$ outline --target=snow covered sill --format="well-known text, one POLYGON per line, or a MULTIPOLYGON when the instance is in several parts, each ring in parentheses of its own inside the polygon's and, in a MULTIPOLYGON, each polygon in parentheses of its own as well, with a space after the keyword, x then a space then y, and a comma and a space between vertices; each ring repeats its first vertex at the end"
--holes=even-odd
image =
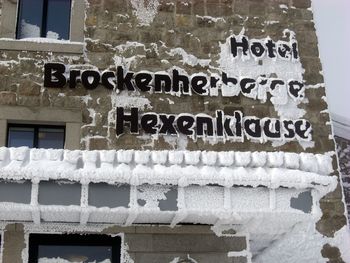
POLYGON ((93 182, 105 182, 111 184, 125 183, 132 185, 152 184, 177 185, 184 187, 192 184, 203 185, 217 184, 222 186, 229 187, 236 185, 256 187, 260 185, 270 188, 286 187, 303 188, 313 188, 317 186, 326 187, 334 183, 334 177, 327 176, 333 171, 331 157, 327 155, 300 153, 302 154, 278 152, 217 152, 195 151, 138 151, 134 150, 102 151, 77 151, 44 149, 12 148, 0 147, 0 178, 14 180, 26 179, 35 182, 50 180, 67 180, 79 182, 84 185, 93 182))
POLYGON ((84 43, 80 42, 74 42, 61 40, 57 40, 44 38, 32 38, 20 39, 0 38, 0 50, 15 50, 38 51, 50 52, 61 53, 65 53, 82 54, 84 49, 84 43))
POLYGON ((87 170, 58 171, 48 165, 48 169, 40 168, 0 168, 0 178, 8 180, 30 180, 36 183, 40 181, 55 180, 65 180, 78 182, 84 185, 91 183, 127 184, 136 186, 145 184, 176 185, 183 187, 191 185, 210 185, 214 184, 226 187, 241 186, 246 186, 253 187, 264 186, 273 189, 284 187, 300 189, 323 187, 327 187, 336 183, 336 176, 323 176, 313 173, 280 168, 233 168, 211 169, 205 167, 202 169, 191 167, 187 169, 176 166, 165 167, 163 166, 156 166, 152 169, 141 165, 132 170, 124 165, 122 165, 113 170, 109 169, 87 170))

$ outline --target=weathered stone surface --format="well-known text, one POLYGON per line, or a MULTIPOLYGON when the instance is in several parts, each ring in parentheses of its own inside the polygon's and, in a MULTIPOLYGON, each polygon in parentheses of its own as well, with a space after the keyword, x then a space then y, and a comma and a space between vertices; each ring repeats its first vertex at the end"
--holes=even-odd
POLYGON ((4 245, 3 246, 2 258, 3 262, 19 263, 23 263, 21 254, 22 250, 26 247, 23 226, 22 224, 10 224, 6 226, 3 238, 4 245))
POLYGON ((341 255, 339 249, 328 244, 325 244, 322 250, 321 251, 322 255, 324 258, 328 258, 330 261, 328 262, 345 262, 341 259, 341 255))
MULTIPOLYGON (((174 144, 160 136, 156 141, 142 135, 125 134, 117 138, 115 128, 115 108, 121 105, 128 107, 135 105, 139 106, 143 112, 207 114, 214 116, 217 109, 221 109, 226 113, 231 113, 235 110, 240 110, 246 114, 261 117, 279 117, 271 102, 264 103, 241 96, 230 98, 220 97, 203 97, 198 95, 177 97, 167 94, 130 93, 107 90, 100 86, 93 90, 87 90, 80 84, 73 90, 67 86, 63 89, 43 88, 43 66, 45 61, 59 61, 81 70, 97 68, 101 71, 114 70, 121 65, 134 71, 147 70, 154 72, 169 70, 176 66, 191 74, 198 72, 217 72, 220 47, 230 35, 242 32, 252 38, 265 38, 269 36, 274 40, 289 40, 283 36, 285 28, 294 32, 299 48, 302 66, 305 70, 303 77, 306 85, 316 85, 324 82, 317 44, 317 37, 314 26, 310 0, 185 0, 161 0, 157 15, 149 25, 140 25, 135 14, 135 10, 129 0, 88 0, 89 5, 86 11, 85 28, 86 47, 83 54, 77 55, 61 54, 48 52, 12 51, 2 50, 0 56, 0 105, 22 105, 29 108, 40 107, 70 109, 79 109, 83 119, 80 144, 82 149, 169 149, 185 147, 189 150, 242 151, 275 151, 325 153, 334 150, 334 142, 330 137, 329 114, 325 111, 328 107, 326 102, 321 98, 325 95, 324 88, 306 89, 306 97, 309 102, 298 106, 306 111, 304 118, 310 120, 314 128, 313 137, 316 147, 304 149, 298 142, 292 142, 276 147, 269 143, 257 143, 246 140, 242 142, 211 143, 200 139, 194 141, 189 138, 171 138, 174 144), (201 60, 210 59, 210 65, 195 63, 201 60), (194 59, 193 65, 188 63, 186 56, 194 59), (182 48, 181 52, 171 54, 177 48, 182 48), (136 103, 135 98, 142 98, 142 103, 136 103)), ((326 236, 331 236, 345 224, 344 209, 342 202, 342 191, 339 185, 336 190, 323 198, 320 203, 323 215, 317 225, 319 232, 326 236)), ((338 258, 330 255, 338 255, 335 248, 325 247, 322 254, 332 262, 337 262, 338 258)), ((153 255, 149 255, 150 260, 154 260, 153 255)), ((338 169, 335 161, 334 170, 338 169)), ((140 256, 135 252, 135 258, 140 256)), ((346 194, 348 200, 350 195, 346 194)))
POLYGON ((0 92, 0 104, 5 105, 16 105, 17 97, 16 93, 12 92, 8 92, 4 91, 2 92, 0 92))

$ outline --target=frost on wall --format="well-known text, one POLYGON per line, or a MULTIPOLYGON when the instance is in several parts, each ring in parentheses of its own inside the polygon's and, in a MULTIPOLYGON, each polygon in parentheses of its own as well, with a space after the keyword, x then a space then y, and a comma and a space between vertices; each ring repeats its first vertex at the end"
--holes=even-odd
MULTIPOLYGON (((298 105, 307 102, 303 77, 304 72, 298 57, 291 57, 285 49, 279 48, 273 60, 265 55, 259 57, 253 51, 251 56, 242 56, 234 59, 230 47, 231 36, 220 46, 221 50, 218 59, 219 69, 211 59, 199 58, 186 52, 183 48, 169 48, 163 43, 152 43, 148 46, 137 42, 128 42, 114 47, 107 46, 115 52, 113 59, 114 65, 119 70, 123 68, 123 74, 133 74, 135 79, 143 74, 149 76, 163 75, 175 79, 175 74, 179 74, 180 78, 185 78, 192 83, 198 79, 204 80, 212 86, 205 87, 206 91, 200 93, 190 90, 184 93, 182 90, 166 92, 166 95, 179 96, 207 96, 214 100, 220 95, 227 97, 243 96, 253 100, 258 100, 262 104, 271 102, 279 118, 267 122, 264 130, 273 130, 273 136, 278 136, 272 141, 272 146, 280 146, 292 140, 292 139, 276 135, 281 134, 280 124, 283 119, 283 124, 292 127, 296 121, 301 129, 307 131, 299 143, 305 148, 312 147, 314 143, 311 138, 311 124, 306 120, 299 120, 307 112, 298 105), (139 67, 150 54, 160 56, 165 53, 169 57, 181 57, 182 64, 193 68, 198 66, 206 68, 210 74, 199 73, 190 75, 183 68, 176 66, 171 66, 168 60, 162 59, 162 63, 166 64, 166 70, 161 72, 154 72, 142 70, 137 73, 131 72, 130 69, 139 67), (241 85, 231 85, 228 80, 231 76, 240 81, 241 85), (254 81, 255 87, 251 88, 254 81)), ((156 108, 152 97, 159 91, 155 91, 155 82, 153 78, 147 90, 140 90, 134 87, 128 87, 128 91, 122 89, 118 83, 113 85, 113 80, 107 85, 112 85, 110 89, 116 88, 111 94, 112 107, 108 113, 107 138, 110 145, 118 143, 118 139, 114 138, 113 130, 116 124, 115 110, 119 107, 124 107, 128 110, 132 107, 138 107, 142 111, 156 108)), ((177 135, 171 134, 162 135, 164 141, 175 147, 183 149, 187 146, 187 142, 177 135)), ((245 142, 244 138, 226 140, 226 138, 215 133, 209 136, 201 136, 202 140, 213 145, 222 142, 233 141, 245 142)), ((297 52, 296 36, 292 31, 284 30, 285 37, 289 37, 289 41, 277 41, 276 44, 280 47, 289 48, 293 46, 296 50, 293 54, 297 52)), ((143 133, 136 138, 146 141, 141 147, 153 148, 160 135, 143 133)), ((103 119, 103 113, 95 113, 95 108, 88 109, 92 122, 88 126, 96 127, 96 118, 103 119)), ((255 136, 247 135, 245 139, 255 142, 266 143, 267 136, 255 136)), ((89 139, 103 139, 103 136, 95 135, 89 135, 82 139, 89 149, 89 139)), ((266 38, 256 40, 252 39, 253 43, 263 43, 270 40, 266 38)), ((252 130, 254 126, 247 124, 246 130, 252 130)), ((96 71, 97 75, 107 73, 107 69, 103 73, 96 71)), ((168 99, 169 105, 173 105, 174 101, 168 99)), ((243 34, 243 30, 241 35, 235 36, 239 39, 243 34)), ((261 121, 265 123, 266 115, 261 121)), ((192 136, 192 140, 196 141, 196 137, 192 136)), ((211 110, 211 117, 215 113, 211 110)), ((209 100, 204 103, 209 105, 209 100)), ((113 76, 113 70, 109 72, 113 76)), ((201 117, 209 117, 208 114, 201 117)), ((255 116, 243 116, 247 118, 255 116)), ((209 127, 206 131, 209 135, 209 127)))
MULTIPOLYGON (((77 262, 75 263, 82 262, 87 262, 85 261, 81 261, 84 259, 75 258, 77 259, 68 260, 60 258, 39 258, 38 263, 68 263, 77 262)), ((110 263, 112 262, 108 259, 101 261, 90 261, 86 263, 110 263)))
MULTIPOLYGON (((303 75, 305 71, 299 59, 295 59, 285 56, 287 58, 280 58, 277 54, 272 58, 265 54, 258 57, 251 52, 244 53, 239 49, 236 59, 231 55, 230 45, 231 37, 227 39, 225 43, 220 44, 221 51, 218 62, 220 70, 221 70, 232 76, 248 76, 255 79, 263 77, 280 79, 281 80, 287 81, 292 79, 303 83, 303 75)), ((273 91, 271 94, 277 96, 276 99, 271 99, 274 108, 280 118, 293 119, 297 119, 303 117, 306 112, 305 110, 298 107, 299 103, 307 103, 307 99, 302 97, 295 99, 288 95, 287 90, 282 89, 273 91)), ((284 32, 284 37, 289 37, 289 41, 280 41, 280 44, 288 46, 293 46, 293 43, 296 43, 296 37, 294 32, 286 29, 284 32)), ((266 101, 268 89, 265 90, 260 86, 255 95, 263 104, 266 101)), ((313 146, 313 142, 298 142, 305 148, 313 146)), ((274 146, 280 146, 286 143, 283 139, 282 141, 276 141, 271 144, 274 146)), ((257 40, 251 40, 257 43, 263 43, 269 41, 269 37, 265 39, 257 40)), ((244 28, 236 38, 240 39, 244 38, 244 28)))
POLYGON ((134 10, 135 14, 141 25, 150 25, 158 12, 159 0, 131 0, 131 4, 134 10))
POLYGON ((348 208, 348 221, 350 217, 350 163, 350 141, 346 139, 338 137, 334 137, 337 145, 337 149, 339 161, 340 171, 342 177, 343 185, 345 200, 346 203, 348 208))

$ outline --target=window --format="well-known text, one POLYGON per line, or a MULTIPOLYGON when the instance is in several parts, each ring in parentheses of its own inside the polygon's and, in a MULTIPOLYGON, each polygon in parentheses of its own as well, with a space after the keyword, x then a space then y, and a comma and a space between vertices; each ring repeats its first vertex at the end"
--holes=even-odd
MULTIPOLYGON (((64 136, 65 134, 64 143, 65 149, 72 150, 80 149, 80 141, 82 121, 82 113, 80 109, 63 109, 47 107, 39 107, 34 112, 31 108, 20 106, 16 106, 16 107, 4 105, 0 105, 0 147, 6 146, 10 146, 9 139, 9 128, 18 126, 27 127, 39 126, 44 128, 59 128, 64 129, 64 136), (41 123, 50 124, 49 126, 37 125, 15 125, 15 123, 41 123)), ((63 143, 59 144, 63 146, 63 143)))
POLYGON ((30 148, 47 148, 60 149, 64 148, 65 131, 65 127, 61 126, 53 126, 37 125, 15 124, 8 124, 7 141, 7 147, 15 147, 26 146, 30 148))
POLYGON ((16 50, 39 51, 47 51, 51 52, 79 54, 83 53, 84 47, 84 29, 85 9, 86 1, 58 0, 2 0, 0 23, 0 50, 16 50), (42 38, 55 39, 55 41, 36 41, 38 37, 42 38))
POLYGON ((19 5, 17 27, 17 38, 45 37, 48 38, 69 40, 70 17, 71 5, 71 0, 20 0, 19 5))
POLYGON ((86 262, 107 263, 120 263, 120 254, 121 240, 120 236, 114 237, 103 235, 90 235, 68 234, 29 234, 29 262, 33 263, 44 262, 63 262, 81 262, 88 263, 86 262))

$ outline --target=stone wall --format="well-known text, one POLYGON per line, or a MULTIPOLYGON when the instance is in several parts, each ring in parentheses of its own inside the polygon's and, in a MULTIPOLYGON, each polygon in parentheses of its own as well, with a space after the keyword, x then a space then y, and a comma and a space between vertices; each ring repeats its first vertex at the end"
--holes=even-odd
MULTIPOLYGON (((135 227, 108 227, 100 232, 104 234, 115 235, 121 235, 123 241, 122 252, 123 262, 134 262, 151 263, 160 262, 190 262, 211 263, 215 261, 222 263, 244 263, 249 262, 246 255, 247 245, 247 239, 243 236, 227 236, 219 237, 214 234, 208 226, 180 226, 173 229, 165 226, 150 226, 146 227, 140 226, 135 227), (227 257, 229 252, 234 253, 241 253, 241 255, 227 257), (196 261, 182 261, 180 260, 191 259, 196 261)), ((6 226, 3 239, 4 243, 2 262, 22 263, 26 257, 28 248, 28 232, 22 224, 10 224, 6 226)), ((91 230, 86 232, 92 233, 95 231, 91 230)), ((74 233, 80 233, 77 229, 74 233)), ((56 231, 53 227, 52 233, 56 231)))
POLYGON ((350 212, 350 141, 346 139, 339 137, 335 137, 336 142, 339 161, 340 171, 342 177, 344 192, 345 200, 347 205, 348 215, 348 221, 350 217, 349 210, 350 212))
MULTIPOLYGON (((325 99, 325 91, 314 23, 310 0, 180 0, 160 0, 153 21, 148 25, 141 24, 137 8, 131 4, 140 1, 118 0, 106 0, 102 1, 88 0, 86 9, 85 30, 85 50, 83 54, 72 54, 7 50, 0 53, 0 105, 25 106, 30 108, 47 107, 81 111, 83 122, 81 129, 81 149, 178 149, 228 151, 278 151, 324 153, 335 150, 334 140, 328 136, 331 134, 330 120, 325 99), (306 85, 315 85, 319 88, 306 88, 306 97, 309 101, 298 106, 306 111, 304 118, 310 121, 313 127, 313 135, 314 147, 303 148, 298 142, 289 142, 280 146, 274 146, 270 143, 261 144, 249 141, 211 144, 200 139, 196 141, 161 137, 157 139, 146 136, 126 134, 117 139, 115 129, 115 103, 123 104, 123 94, 117 94, 102 87, 89 91, 85 89, 79 84, 76 89, 56 89, 43 87, 43 66, 46 61, 62 62, 80 69, 90 69, 96 67, 100 70, 115 70, 117 65, 122 65, 133 71, 146 70, 154 72, 169 69, 176 66, 189 73, 215 71, 220 52, 220 43, 224 43, 230 35, 240 33, 244 27, 244 34, 251 38, 265 38, 269 36, 275 41, 289 38, 288 34, 284 37, 284 30, 288 29, 294 32, 298 42, 302 65, 305 70, 303 75, 306 85), (180 46, 187 54, 171 54, 171 50, 180 46), (185 55, 193 55, 194 61, 191 65, 184 63, 185 55), (204 59, 210 59, 210 65, 198 63, 204 59)), ((241 96, 230 98, 219 97, 211 98, 197 96, 179 97, 162 94, 144 94, 133 95, 138 105, 146 111, 165 113, 206 113, 213 116, 217 108, 229 113, 239 108, 245 115, 254 115, 258 117, 279 117, 271 102, 264 103, 241 96)), ((331 237, 346 224, 340 184, 335 191, 322 199, 320 203, 323 215, 317 225, 318 231, 326 236, 331 237)), ((342 262, 333 248, 325 245, 323 255, 335 262, 342 262)), ((337 168, 335 157, 333 168, 337 168)))
MULTIPOLYGON (((0 66, 1 83, 0 104, 40 107, 76 108, 81 109, 83 116, 83 126, 81 130, 81 149, 124 149, 168 149, 174 146, 161 136, 156 141, 149 137, 126 134, 116 140, 113 113, 114 100, 123 99, 114 92, 101 87, 89 92, 80 85, 75 89, 43 89, 43 65, 45 61, 60 61, 79 68, 91 68, 95 66, 102 70, 115 69, 116 65, 125 65, 132 71, 147 70, 154 72, 169 69, 175 66, 181 68, 189 74, 200 72, 215 71, 219 57, 220 46, 231 34, 239 34, 244 27, 246 36, 253 38, 263 38, 270 36, 273 40, 288 39, 283 37, 283 30, 288 29, 295 32, 299 47, 302 64, 305 70, 304 78, 307 85, 323 83, 320 60, 318 56, 317 39, 310 9, 310 1, 211 1, 161 1, 153 21, 150 25, 140 25, 130 1, 89 1, 85 25, 86 52, 82 55, 68 55, 46 52, 9 51, 1 53, 3 62, 0 66), (193 66, 185 64, 181 54, 171 55, 171 50, 179 47, 199 59, 210 59, 211 64, 202 66, 198 63, 193 66), (20 78, 18 72, 23 73, 20 78)), ((269 102, 264 103, 241 96, 231 98, 219 97, 183 96, 179 97, 162 94, 143 94, 139 95, 145 98, 142 103, 146 111, 165 113, 206 113, 213 116, 216 109, 221 109, 230 114, 234 110, 241 110, 244 115, 253 115, 259 117, 278 117, 273 105, 269 102)), ((306 111, 304 118, 311 121, 313 128, 313 137, 316 147, 306 148, 308 152, 320 153, 333 150, 334 144, 328 137, 330 130, 328 113, 320 111, 327 109, 327 104, 322 98, 325 94, 323 86, 317 89, 307 89, 305 94, 310 103, 299 106, 306 111)), ((189 139, 184 142, 189 150, 205 149, 212 150, 276 150, 298 152, 305 151, 298 142, 290 142, 279 147, 274 147, 269 143, 261 144, 248 141, 235 143, 218 143, 214 145, 199 139, 195 142, 189 139)), ((175 140, 175 147, 180 148, 182 143, 175 140)))

